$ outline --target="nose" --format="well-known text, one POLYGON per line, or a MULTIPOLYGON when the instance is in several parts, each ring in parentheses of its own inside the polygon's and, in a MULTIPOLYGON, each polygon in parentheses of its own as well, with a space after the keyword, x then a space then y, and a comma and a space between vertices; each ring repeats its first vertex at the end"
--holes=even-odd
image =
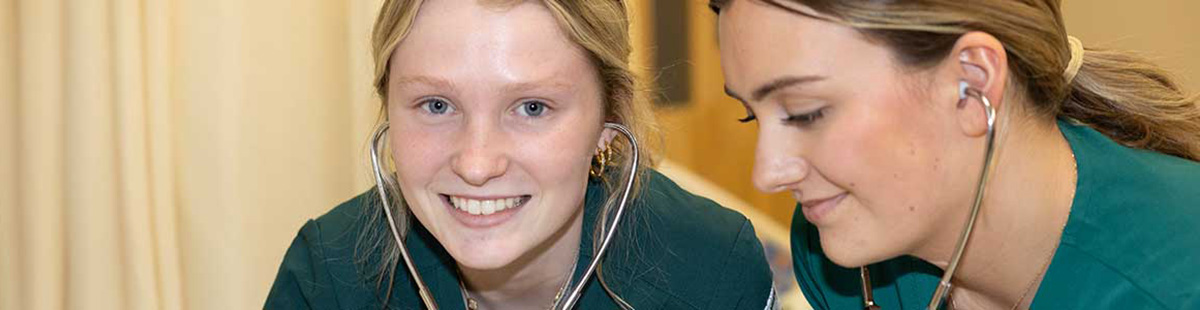
POLYGON ((767 193, 773 193, 797 189, 797 185, 807 177, 811 169, 811 165, 797 150, 793 143, 789 143, 785 140, 778 140, 768 133, 760 131, 759 137, 756 148, 755 163, 752 176, 753 183, 758 190, 767 193))
POLYGON ((509 160, 505 150, 507 143, 502 139, 503 133, 486 122, 474 122, 473 126, 469 125, 465 134, 460 136, 460 146, 459 151, 452 160, 452 170, 467 183, 474 186, 481 186, 490 180, 503 175, 506 171, 509 164, 509 160))

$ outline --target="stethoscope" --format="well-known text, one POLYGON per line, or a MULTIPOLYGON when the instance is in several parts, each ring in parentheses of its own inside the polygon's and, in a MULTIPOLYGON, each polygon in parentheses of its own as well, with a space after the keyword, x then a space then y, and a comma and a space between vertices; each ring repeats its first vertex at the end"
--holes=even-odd
MULTIPOLYGON (((994 151, 994 143, 996 112, 987 97, 964 81, 960 81, 959 88, 959 96, 960 102, 970 97, 974 97, 981 101, 984 106, 987 119, 986 153, 980 178, 978 182, 975 200, 963 230, 957 243, 956 249, 928 305, 927 310, 939 310, 941 306, 948 298, 952 286, 951 279, 956 270, 961 259, 974 225, 977 219, 984 195, 994 151)), ((869 272, 865 265, 859 269, 862 283, 864 310, 878 310, 882 308, 874 303, 869 272)))
MULTIPOLYGON (((556 301, 554 309, 559 310, 572 309, 582 295, 583 290, 589 279, 595 272, 601 260, 608 248, 627 204, 629 196, 634 185, 635 175, 639 165, 640 155, 636 138, 630 130, 621 124, 606 122, 603 127, 616 130, 628 139, 632 154, 629 168, 627 172, 628 177, 615 214, 610 225, 606 227, 600 247, 593 257, 579 282, 574 285, 569 294, 556 301)), ((376 130, 371 141, 370 153, 376 183, 376 187, 392 235, 407 269, 416 285, 419 296, 427 309, 434 310, 438 309, 431 293, 421 277, 412 260, 398 229, 390 207, 390 203, 385 190, 383 175, 378 153, 381 139, 390 127, 386 121, 376 130)))

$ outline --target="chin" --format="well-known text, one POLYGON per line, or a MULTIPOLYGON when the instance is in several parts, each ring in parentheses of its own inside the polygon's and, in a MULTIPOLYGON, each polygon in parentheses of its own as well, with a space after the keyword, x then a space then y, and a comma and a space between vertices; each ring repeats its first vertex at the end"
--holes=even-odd
POLYGON ((498 259, 494 257, 480 257, 463 257, 462 259, 455 257, 456 262, 463 267, 475 270, 496 270, 501 269, 511 264, 515 260, 498 259))
POLYGON ((828 238, 826 234, 822 234, 820 242, 822 249, 826 256, 836 265, 847 268, 856 268, 884 261, 899 255, 889 255, 870 245, 862 242, 848 242, 848 240, 828 238))
POLYGON ((471 242, 465 242, 456 246, 457 250, 452 251, 444 244, 451 255, 458 264, 464 267, 477 270, 490 270, 499 269, 510 265, 519 258, 524 251, 522 251, 513 246, 508 246, 506 241, 490 240, 480 242, 485 244, 471 244, 471 242))

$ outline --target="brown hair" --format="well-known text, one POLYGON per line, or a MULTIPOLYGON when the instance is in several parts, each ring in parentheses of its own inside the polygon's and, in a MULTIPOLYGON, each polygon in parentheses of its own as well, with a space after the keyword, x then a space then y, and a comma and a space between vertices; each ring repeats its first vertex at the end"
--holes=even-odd
MULTIPOLYGON (((605 121, 626 125, 639 142, 652 142, 657 129, 652 111, 631 68, 630 61, 631 45, 629 35, 629 21, 624 1, 604 0, 543 0, 539 2, 550 10, 560 25, 574 42, 586 50, 602 84, 605 121)), ((386 123, 389 70, 392 53, 408 33, 423 1, 419 0, 385 0, 372 31, 372 50, 374 58, 375 89, 381 100, 380 125, 386 123)), ((378 228, 387 226, 378 198, 372 193, 372 200, 364 217, 366 224, 358 242, 356 262, 360 265, 378 264, 376 269, 366 268, 365 279, 374 280, 378 289, 384 282, 388 283, 387 294, 383 301, 385 307, 390 297, 392 281, 400 256, 389 230, 378 228)), ((647 169, 654 160, 649 147, 640 147, 639 171, 621 174, 618 178, 602 178, 609 195, 601 208, 598 222, 593 233, 593 239, 598 241, 621 192, 617 186, 632 178, 636 184, 630 198, 636 197, 647 169)), ((399 231, 404 235, 408 230, 410 216, 393 173, 385 173, 384 181, 399 231)), ((632 160, 628 143, 625 139, 617 138, 612 143, 619 166, 609 170, 626 171, 632 160)), ((607 292, 620 303, 625 302, 610 291, 599 266, 595 274, 607 292)), ((524 1, 520 0, 478 0, 500 6, 510 6, 524 1)), ((391 154, 385 141, 381 141, 381 154, 391 154)), ((397 165, 389 160, 384 165, 397 165)), ((592 242, 596 249, 601 242, 592 242)), ((390 172, 392 167, 383 167, 390 172)))
MULTIPOLYGON (((1012 74, 1010 81, 1030 103, 1030 109, 1037 116, 1049 119, 1061 117, 1087 124, 1123 145, 1155 151, 1200 162, 1200 109, 1197 105, 1197 97, 1185 94, 1167 72, 1144 59, 1127 52, 1086 48, 1081 68, 1073 80, 1069 81, 1062 74, 1070 61, 1071 51, 1062 17, 1060 0, 986 0, 965 2, 956 0, 861 1, 813 0, 758 0, 765 3, 797 14, 851 26, 866 36, 891 48, 899 62, 915 68, 930 67, 948 56, 960 36, 971 31, 980 31, 995 36, 1005 47, 1012 74), (801 11, 780 3, 785 1, 803 5, 818 14, 801 11)), ((717 13, 734 0, 710 0, 710 5, 717 13)))

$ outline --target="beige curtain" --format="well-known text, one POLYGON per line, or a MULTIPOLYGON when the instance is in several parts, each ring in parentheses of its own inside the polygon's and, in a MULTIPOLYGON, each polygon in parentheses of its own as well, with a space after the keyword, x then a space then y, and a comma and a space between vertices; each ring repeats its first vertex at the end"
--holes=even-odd
POLYGON ((368 186, 363 146, 376 112, 370 86, 368 32, 378 1, 199 0, 0 0, 0 155, 0 309, 239 309, 260 308, 286 248, 305 219, 314 217, 368 186))

